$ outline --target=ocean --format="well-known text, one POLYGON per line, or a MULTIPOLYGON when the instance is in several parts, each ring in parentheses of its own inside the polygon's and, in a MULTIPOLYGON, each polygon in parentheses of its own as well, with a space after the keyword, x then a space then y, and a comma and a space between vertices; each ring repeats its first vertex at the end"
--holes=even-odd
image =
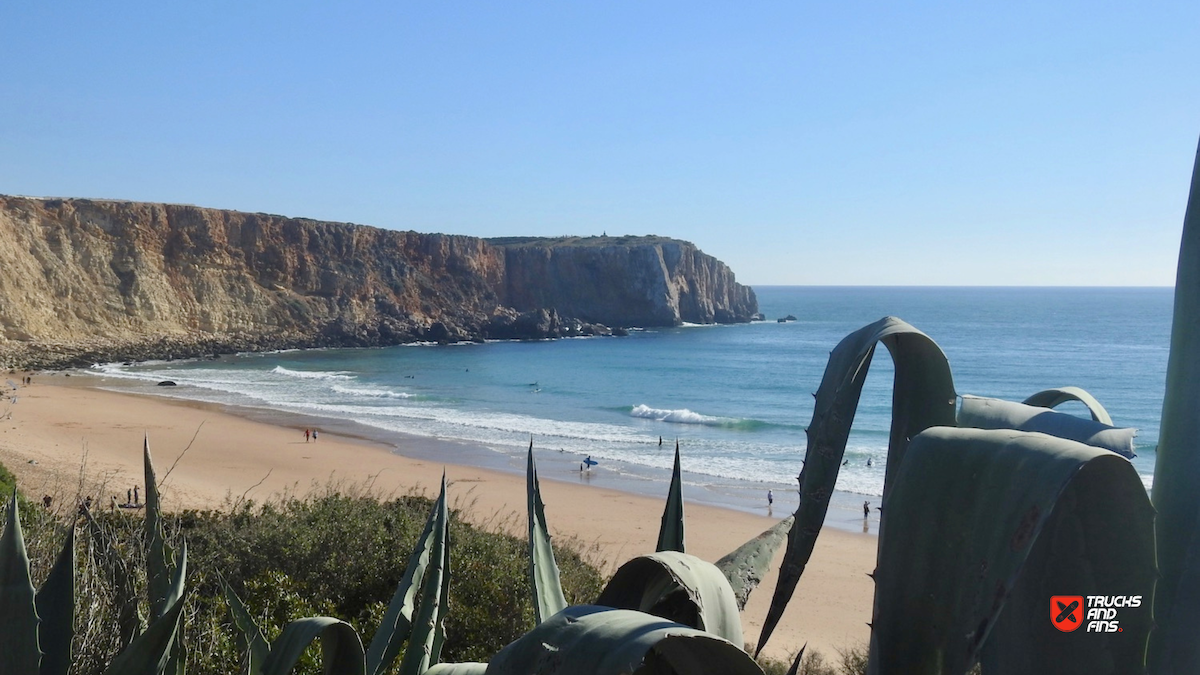
MULTIPOLYGON (((1034 288, 755 287, 766 321, 747 324, 633 330, 629 337, 295 351, 238 355, 209 360, 98 365, 92 369, 111 388, 217 403, 256 416, 284 415, 294 424, 363 435, 390 445, 403 454, 522 472, 524 453, 532 437, 542 476, 664 496, 676 440, 681 445, 686 497, 755 512, 766 512, 766 490, 775 491, 775 510, 783 514, 796 506, 796 478, 806 446, 804 433, 829 352, 847 333, 886 315, 899 316, 934 338, 948 356, 958 392, 1019 401, 1042 389, 1073 384, 1089 391, 1105 405, 1117 425, 1139 428, 1134 463, 1147 487, 1151 487, 1169 344, 1173 291, 1169 288, 1034 288), (580 463, 589 456, 599 463, 591 471, 579 472, 580 463), (180 385, 171 389, 153 385, 168 378, 180 385)), ((861 522, 861 502, 881 496, 890 416, 892 365, 885 349, 879 349, 867 379, 839 479, 831 525, 861 522)), ((1087 417, 1083 406, 1071 404, 1059 409, 1087 417)))

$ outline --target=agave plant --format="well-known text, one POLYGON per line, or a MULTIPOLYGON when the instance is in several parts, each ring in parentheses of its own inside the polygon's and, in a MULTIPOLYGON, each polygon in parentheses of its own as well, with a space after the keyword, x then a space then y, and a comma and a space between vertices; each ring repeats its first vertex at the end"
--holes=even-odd
POLYGON ((69 529, 63 549, 41 589, 35 591, 30 575, 29 560, 20 523, 18 493, 14 490, 8 504, 5 529, 0 539, 0 663, 6 664, 6 671, 18 675, 64 675, 70 663, 69 652, 73 630, 74 608, 74 531, 69 529))
POLYGON ((530 574, 539 624, 534 630, 504 648, 487 664, 464 664, 463 673, 509 674, 536 672, 545 674, 616 675, 622 673, 726 673, 761 674, 761 670, 744 650, 739 613, 749 594, 764 575, 791 519, 756 537, 714 565, 684 552, 684 518, 679 448, 677 444, 672 476, 658 540, 657 552, 631 560, 618 569, 593 605, 569 606, 546 618, 544 610, 564 601, 553 556, 531 443, 527 462, 530 574))
POLYGON ((440 494, 433 507, 387 610, 368 648, 364 650, 360 636, 350 624, 332 617, 307 617, 290 622, 275 641, 270 644, 232 587, 222 579, 226 598, 246 654, 244 672, 248 675, 285 675, 293 669, 309 645, 320 636, 324 672, 351 675, 381 675, 391 667, 407 641, 407 646, 399 668, 400 675, 418 675, 429 672, 447 672, 437 666, 445 636, 444 625, 449 587, 449 516, 446 498, 446 480, 443 474, 440 494))
POLYGON ((1020 404, 962 395, 960 410, 947 358, 927 335, 890 316, 848 335, 832 353, 818 392, 801 479, 801 496, 780 577, 758 645, 764 645, 780 619, 809 560, 827 510, 866 373, 878 342, 887 346, 895 364, 892 421, 880 527, 869 666, 871 673, 964 673, 978 662, 985 673, 1073 672, 1106 673, 1200 673, 1200 495, 1200 245, 1200 158, 1198 154, 1184 227, 1177 281, 1174 324, 1152 506, 1136 472, 1124 457, 1132 452, 1132 430, 1115 428, 1106 410, 1088 393, 1072 386, 1038 392, 1020 404), (1123 595, 1154 599, 1153 620, 1146 608, 1122 613, 1120 638, 1080 632, 1065 640, 1044 617, 1049 597, 1067 592, 1079 595, 1123 595), (1090 421, 1049 409, 1070 399, 1088 407, 1090 421))
MULTIPOLYGON (((6 526, 0 541, 0 664, 6 665, 3 672, 18 675, 65 675, 72 664, 71 643, 74 634, 75 604, 75 547, 74 524, 69 527, 64 545, 42 587, 34 594, 19 514, 19 501, 15 489, 8 505, 6 526)), ((178 629, 183 608, 184 580, 186 573, 186 546, 176 555, 165 542, 162 528, 160 502, 147 440, 143 447, 147 494, 146 516, 147 568, 151 622, 144 632, 137 620, 124 636, 122 650, 109 665, 105 675, 183 675, 182 636, 178 629)), ((85 507, 83 511, 95 535, 101 531, 85 507)), ((126 575, 122 587, 132 593, 133 581, 126 575)), ((136 618, 137 599, 126 598, 126 606, 132 606, 136 618)))

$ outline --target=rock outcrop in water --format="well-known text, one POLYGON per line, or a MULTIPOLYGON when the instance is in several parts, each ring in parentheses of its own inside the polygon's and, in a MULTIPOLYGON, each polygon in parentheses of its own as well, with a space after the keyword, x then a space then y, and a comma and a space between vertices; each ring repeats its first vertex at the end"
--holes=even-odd
POLYGON ((753 290, 738 284, 727 266, 686 242, 659 237, 523 238, 488 240, 472 237, 395 231, 357 225, 175 205, 75 199, 41 199, 0 196, 0 366, 17 367, 76 365, 106 360, 188 357, 221 352, 299 347, 389 345, 421 340, 448 342, 489 338, 540 338, 609 333, 609 326, 649 326, 748 321, 758 310, 753 290))

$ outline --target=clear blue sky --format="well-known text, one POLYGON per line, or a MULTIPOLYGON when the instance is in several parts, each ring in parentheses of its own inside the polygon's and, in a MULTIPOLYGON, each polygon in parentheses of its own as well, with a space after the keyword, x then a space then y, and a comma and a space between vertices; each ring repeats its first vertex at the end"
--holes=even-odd
POLYGON ((1200 124, 1200 2, 619 2, 152 2, 12 2, 0 7, 0 193, 164 201, 478 236, 651 233, 689 239, 732 266, 741 281, 755 284, 1170 285, 1200 124))

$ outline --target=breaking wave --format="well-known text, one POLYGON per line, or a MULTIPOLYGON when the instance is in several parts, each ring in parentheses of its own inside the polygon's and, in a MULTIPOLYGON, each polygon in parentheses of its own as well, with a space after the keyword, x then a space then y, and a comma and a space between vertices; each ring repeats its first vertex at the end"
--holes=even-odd
POLYGON ((629 414, 634 417, 664 422, 750 430, 772 426, 768 423, 759 420, 734 418, 706 415, 686 409, 662 409, 652 408, 644 404, 639 404, 629 409, 629 414))
POLYGON ((270 372, 274 374, 303 379, 345 380, 350 380, 355 378, 355 376, 345 371, 301 371, 285 368, 281 366, 275 366, 270 372))

